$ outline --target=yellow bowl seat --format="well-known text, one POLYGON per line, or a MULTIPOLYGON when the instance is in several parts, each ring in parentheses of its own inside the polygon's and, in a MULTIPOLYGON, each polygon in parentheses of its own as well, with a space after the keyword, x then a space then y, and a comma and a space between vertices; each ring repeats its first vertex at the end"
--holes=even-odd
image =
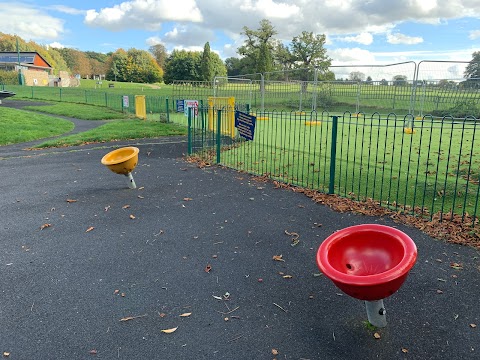
POLYGON ((101 163, 106 166, 112 171, 119 174, 127 175, 133 171, 136 166, 138 162, 138 157, 139 149, 136 147, 124 147, 112 151, 108 153, 101 159, 101 163))

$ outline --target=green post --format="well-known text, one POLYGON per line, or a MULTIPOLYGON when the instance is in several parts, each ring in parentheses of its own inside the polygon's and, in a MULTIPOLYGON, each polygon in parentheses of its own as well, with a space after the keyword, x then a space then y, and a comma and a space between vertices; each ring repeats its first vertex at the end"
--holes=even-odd
POLYGON ((221 120, 222 110, 218 110, 217 113, 217 123, 216 130, 217 128, 216 139, 216 163, 219 164, 220 162, 221 139, 221 120))
POLYGON ((34 96, 34 88, 32 85, 31 90, 31 95, 32 93, 31 97, 33 100, 34 96))
POLYGON ((338 116, 332 116, 332 123, 333 121, 332 128, 331 148, 330 163, 330 167, 329 190, 329 194, 334 194, 335 171, 336 167, 336 154, 337 138, 338 120, 338 116))
POLYGON ((187 129, 188 137, 188 155, 191 155, 192 153, 192 133, 191 129, 192 125, 192 114, 193 108, 189 108, 191 109, 188 109, 188 131, 187 129))
POLYGON ((104 95, 105 93, 105 107, 108 107, 107 94, 105 91, 104 95))
POLYGON ((87 104, 88 103, 87 94, 87 90, 85 90, 85 103, 87 104))
POLYGON ((169 120, 169 100, 167 96, 166 101, 166 119, 167 123, 171 122, 169 120))
POLYGON ((59 91, 60 101, 62 101, 62 89, 60 86, 59 91))

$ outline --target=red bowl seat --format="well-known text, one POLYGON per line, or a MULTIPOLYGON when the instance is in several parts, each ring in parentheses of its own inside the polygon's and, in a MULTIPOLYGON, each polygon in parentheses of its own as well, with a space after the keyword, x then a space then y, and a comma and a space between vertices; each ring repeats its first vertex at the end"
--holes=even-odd
POLYGON ((332 234, 321 244, 317 252, 317 265, 324 274, 333 281, 336 286, 348 295, 358 299, 370 301, 383 299, 393 294, 399 289, 406 279, 409 271, 415 265, 417 254, 416 245, 410 237, 396 228, 375 224, 364 224, 346 228, 332 234))

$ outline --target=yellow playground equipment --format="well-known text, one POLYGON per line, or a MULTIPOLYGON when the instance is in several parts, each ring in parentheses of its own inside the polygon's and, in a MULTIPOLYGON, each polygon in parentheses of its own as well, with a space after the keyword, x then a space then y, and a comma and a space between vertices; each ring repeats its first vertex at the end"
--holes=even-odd
POLYGON ((216 131, 217 123, 217 110, 223 110, 221 113, 221 133, 229 136, 233 138, 235 137, 235 97, 208 97, 208 130, 212 131, 216 131))
POLYGON ((112 151, 103 156, 101 163, 109 168, 112 172, 124 175, 128 177, 129 181, 129 188, 134 189, 136 188, 136 184, 131 173, 135 168, 138 162, 138 157, 139 149, 136 147, 123 147, 112 151))

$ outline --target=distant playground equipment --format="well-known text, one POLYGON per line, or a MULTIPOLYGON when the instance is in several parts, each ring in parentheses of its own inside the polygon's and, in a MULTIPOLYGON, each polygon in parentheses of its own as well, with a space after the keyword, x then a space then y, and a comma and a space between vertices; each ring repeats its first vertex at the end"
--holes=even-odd
POLYGON ((383 300, 397 291, 402 285, 406 279, 410 270, 415 264, 417 256, 417 247, 411 238, 400 230, 387 226, 375 224, 364 224, 345 228, 329 236, 320 246, 317 252, 316 261, 319 268, 337 287, 351 297, 365 301, 368 320, 371 324, 377 327, 386 327, 386 313, 383 300))
POLYGON ((0 92, 0 104, 2 104, 2 100, 6 98, 11 97, 17 94, 15 93, 10 91, 2 90, 0 92))
POLYGON ((221 112, 221 133, 229 136, 233 138, 235 137, 235 97, 208 97, 208 131, 216 131, 217 125, 217 110, 227 110, 221 112))
POLYGON ((103 156, 101 163, 109 168, 112 172, 124 175, 128 177, 129 181, 128 185, 130 189, 135 189, 136 185, 131 173, 135 168, 138 162, 138 157, 139 149, 136 147, 124 147, 112 151, 103 156))
POLYGON ((135 95, 135 116, 141 119, 146 120, 147 117, 146 112, 146 96, 144 95, 135 95))

